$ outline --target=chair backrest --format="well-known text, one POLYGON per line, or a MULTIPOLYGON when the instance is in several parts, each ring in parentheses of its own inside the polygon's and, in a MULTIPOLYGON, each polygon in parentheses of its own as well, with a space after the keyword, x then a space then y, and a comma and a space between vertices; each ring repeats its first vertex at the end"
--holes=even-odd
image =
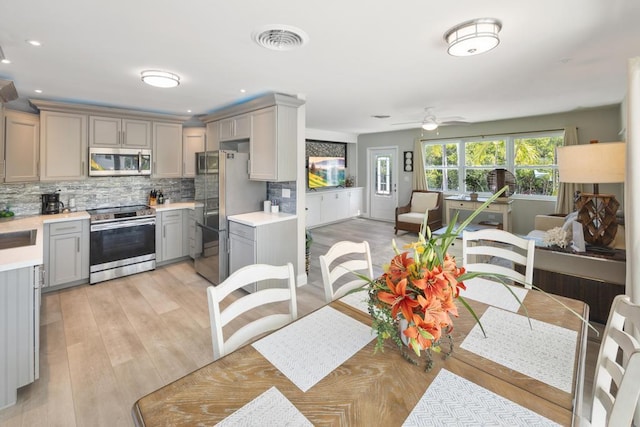
POLYGON ((640 397, 640 344, 633 334, 640 332, 640 305, 631 303, 629 297, 625 295, 618 295, 613 302, 604 332, 596 364, 593 388, 593 397, 590 421, 593 426, 630 426, 640 397))
MULTIPOLYGON (((217 286, 209 286, 207 290, 210 316, 214 360, 219 358, 233 351, 253 338, 259 335, 281 327, 297 319, 297 308, 294 270, 292 263, 280 266, 275 266, 263 264, 248 265, 238 270, 217 286), (288 302, 288 312, 279 312, 269 315, 260 316, 257 320, 248 321, 224 341, 223 327, 231 321, 241 315, 260 306, 278 302, 288 302), (268 288, 244 295, 234 301, 221 311, 220 302, 236 290, 246 285, 270 279, 278 279, 287 280, 287 288, 268 288)), ((278 307, 268 307, 276 311, 278 307)))
POLYGON ((476 231, 463 231, 463 265, 468 272, 494 273, 501 274, 507 278, 524 285, 530 289, 533 279, 535 240, 520 237, 503 230, 488 228, 476 231), (484 262, 478 256, 496 257, 501 259, 494 263, 484 262), (516 263, 525 267, 525 274, 515 271, 516 263), (500 265, 506 261, 508 266, 500 265))
POLYGON ((325 255, 319 257, 325 292, 325 298, 326 302, 330 302, 343 296, 350 291, 365 284, 367 282, 352 274, 356 272, 373 279, 373 273, 370 250, 368 242, 364 241, 360 243, 348 241, 341 241, 334 244, 325 255), (341 280, 336 290, 333 285, 341 278, 350 273, 354 279, 349 281, 345 278, 341 280), (357 259, 353 258, 357 255, 357 259))
POLYGON ((439 200, 441 197, 442 192, 422 191, 416 190, 412 192, 411 202, 411 212, 424 213, 429 210, 436 209, 439 205, 439 200))

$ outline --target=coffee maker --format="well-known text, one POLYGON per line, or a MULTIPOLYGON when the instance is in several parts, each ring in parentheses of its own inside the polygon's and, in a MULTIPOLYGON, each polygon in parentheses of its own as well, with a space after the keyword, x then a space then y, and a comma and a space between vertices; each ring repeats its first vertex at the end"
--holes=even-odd
POLYGON ((41 194, 42 200, 42 207, 41 214, 57 214, 62 212, 64 205, 59 199, 59 193, 52 193, 48 194, 41 194))

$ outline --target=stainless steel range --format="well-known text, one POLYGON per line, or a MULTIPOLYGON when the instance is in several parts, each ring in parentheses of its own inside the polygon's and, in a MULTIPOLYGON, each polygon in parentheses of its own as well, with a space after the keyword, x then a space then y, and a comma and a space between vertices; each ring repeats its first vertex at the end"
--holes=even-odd
POLYGON ((156 213, 154 209, 144 205, 132 205, 134 206, 113 207, 88 210, 90 216, 90 285, 111 279, 154 269, 156 265, 155 236, 156 213))

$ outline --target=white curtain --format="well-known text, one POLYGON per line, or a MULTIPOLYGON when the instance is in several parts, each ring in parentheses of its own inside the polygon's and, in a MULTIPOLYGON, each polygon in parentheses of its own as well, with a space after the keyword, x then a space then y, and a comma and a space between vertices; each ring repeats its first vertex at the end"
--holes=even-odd
POLYGON ((422 143, 419 138, 416 138, 414 145, 413 162, 413 190, 428 190, 424 165, 423 151, 422 147, 422 143))
MULTIPOLYGON (((576 191, 580 189, 579 184, 571 183, 560 183, 558 193, 555 209, 555 213, 563 213, 568 214, 574 211, 574 196, 576 191)), ((577 127, 568 127, 564 129, 564 146, 574 145, 578 145, 577 127)))
MULTIPOLYGON (((636 304, 640 303, 640 266, 631 260, 637 260, 640 255, 640 198, 632 196, 636 186, 640 181, 640 169, 632 167, 640 163, 640 56, 628 60, 628 79, 626 121, 626 173, 624 189, 625 232, 626 254, 626 294, 630 296, 632 302, 636 304)), ((634 418, 635 425, 640 425, 640 405, 636 405, 636 414, 634 418)), ((635 331, 636 338, 640 338, 640 331, 635 331)))
POLYGON ((640 303, 640 265, 636 262, 629 262, 640 258, 640 197, 634 196, 635 190, 635 185, 640 185, 640 168, 634 167, 640 164, 640 57, 630 58, 628 65, 628 81, 626 129, 626 173, 624 189, 625 226, 626 258, 626 294, 630 296, 632 301, 636 304, 640 303))

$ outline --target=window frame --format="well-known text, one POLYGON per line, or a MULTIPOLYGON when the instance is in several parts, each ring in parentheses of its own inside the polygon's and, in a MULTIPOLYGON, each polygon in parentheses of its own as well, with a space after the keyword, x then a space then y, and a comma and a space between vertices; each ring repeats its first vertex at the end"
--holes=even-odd
MULTIPOLYGON (((420 140, 423 156, 425 175, 429 169, 437 169, 442 171, 443 178, 442 185, 444 194, 469 194, 465 189, 464 179, 467 170, 484 169, 486 167, 466 166, 466 144, 484 141, 505 140, 505 165, 494 165, 494 167, 503 167, 515 175, 515 141, 520 139, 554 137, 564 138, 564 130, 560 129, 551 130, 535 131, 506 134, 499 134, 439 139, 420 140), (447 188, 447 183, 445 170, 453 170, 457 168, 446 165, 445 155, 443 154, 443 164, 435 167, 426 164, 426 146, 441 145, 442 153, 446 153, 446 144, 456 144, 458 151, 458 189, 451 190, 447 188)), ((551 201, 556 200, 557 195, 527 194, 518 194, 510 196, 514 199, 539 200, 551 201)), ((557 171, 557 158, 554 152, 554 163, 550 165, 519 165, 520 169, 535 169, 536 166, 557 171)), ((480 192, 480 196, 490 196, 491 192, 480 192)), ((565 145, 563 141, 555 147, 565 145)))

